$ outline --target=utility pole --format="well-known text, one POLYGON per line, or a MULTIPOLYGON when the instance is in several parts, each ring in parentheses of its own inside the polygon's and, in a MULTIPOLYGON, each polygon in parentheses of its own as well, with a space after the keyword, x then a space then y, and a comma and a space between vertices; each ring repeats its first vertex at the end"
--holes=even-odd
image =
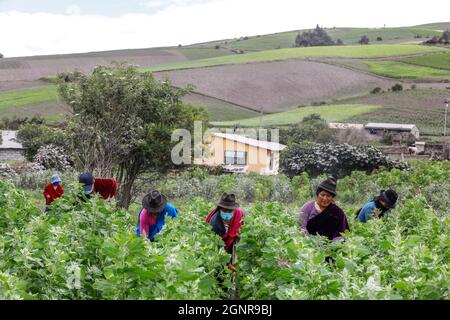
POLYGON ((445 112, 444 121, 444 137, 446 136, 446 132, 447 120, 447 116, 449 100, 447 97, 444 101, 445 112))

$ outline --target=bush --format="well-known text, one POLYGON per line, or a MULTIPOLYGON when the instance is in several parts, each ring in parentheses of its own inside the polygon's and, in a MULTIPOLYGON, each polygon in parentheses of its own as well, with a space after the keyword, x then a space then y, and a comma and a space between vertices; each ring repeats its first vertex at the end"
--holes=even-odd
POLYGON ((321 174, 331 174, 337 177, 342 177, 350 174, 355 170, 370 172, 380 167, 405 169, 408 167, 405 163, 393 161, 387 157, 378 149, 372 146, 360 145, 362 146, 352 146, 348 144, 317 144, 310 146, 305 146, 298 144, 293 144, 286 149, 282 154, 281 159, 281 170, 289 176, 295 176, 302 172, 306 172, 311 176, 315 177, 321 174))
POLYGON ((321 29, 318 24, 315 29, 311 31, 307 31, 297 35, 295 40, 294 47, 300 47, 319 46, 334 45, 335 43, 322 27, 321 29))
POLYGON ((69 158, 62 147, 51 145, 41 146, 38 150, 34 157, 34 163, 42 166, 46 169, 54 169, 60 171, 64 171, 72 169, 73 163, 69 158))
POLYGON ((400 84, 398 83, 393 86, 391 88, 393 92, 401 91, 403 90, 403 86, 400 84))
POLYGON ((63 146, 65 139, 65 135, 63 130, 39 124, 26 124, 20 128, 17 134, 17 138, 22 144, 25 149, 25 156, 28 161, 32 161, 39 148, 46 145, 52 144, 56 146, 63 146))
POLYGON ((382 41, 383 40, 382 37, 377 37, 376 41, 382 41))
POLYGON ((369 44, 369 40, 370 41, 368 37, 365 35, 363 35, 359 41, 358 42, 358 43, 363 44, 369 44))
POLYGON ((377 94, 382 92, 382 89, 380 87, 376 87, 369 93, 373 94, 377 94))

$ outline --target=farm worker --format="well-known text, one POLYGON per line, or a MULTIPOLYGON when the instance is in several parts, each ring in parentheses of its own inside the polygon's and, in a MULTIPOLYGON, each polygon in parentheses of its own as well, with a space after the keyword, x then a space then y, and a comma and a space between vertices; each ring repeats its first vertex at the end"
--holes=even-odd
POLYGON ((398 197, 397 193, 391 189, 385 190, 387 191, 381 190, 380 195, 371 200, 367 203, 361 208, 357 211, 356 216, 361 222, 365 223, 373 217, 379 218, 383 217, 386 212, 392 208, 395 208, 398 197))
POLYGON ((90 199, 95 192, 101 195, 103 199, 107 200, 108 199, 114 197, 117 191, 117 183, 115 179, 95 178, 91 173, 87 172, 83 173, 79 176, 79 183, 82 184, 84 192, 84 196, 90 199))
POLYGON ((342 233, 349 229, 349 225, 346 216, 341 208, 334 203, 334 199, 337 194, 336 191, 336 178, 331 177, 321 182, 316 190, 316 199, 308 202, 301 208, 299 216, 300 231, 306 234, 326 236, 331 241, 343 240, 342 233))
POLYGON ((232 255, 230 262, 226 266, 235 273, 236 270, 233 265, 236 261, 236 245, 239 240, 240 229, 243 224, 243 220, 244 214, 242 210, 236 202, 235 194, 223 193, 220 200, 217 205, 218 206, 208 214, 205 221, 212 226, 212 231, 218 235, 221 236, 224 242, 224 248, 226 252, 232 255))
POLYGON ((138 217, 138 224, 136 230, 138 238, 139 237, 145 234, 150 241, 154 241, 155 235, 161 231, 165 224, 165 218, 167 214, 172 218, 176 218, 178 214, 177 208, 172 204, 167 202, 167 197, 157 190, 150 190, 143 198, 142 203, 142 207, 139 212, 138 217))
POLYGON ((64 192, 62 186, 62 182, 61 178, 57 175, 55 174, 50 179, 51 183, 47 184, 43 192, 46 202, 45 212, 49 211, 49 205, 56 199, 62 196, 64 192))

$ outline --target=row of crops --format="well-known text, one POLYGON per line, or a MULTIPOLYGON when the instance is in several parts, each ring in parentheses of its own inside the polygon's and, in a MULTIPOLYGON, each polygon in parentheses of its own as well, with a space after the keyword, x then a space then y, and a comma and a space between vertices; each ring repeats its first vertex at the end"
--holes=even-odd
POLYGON ((27 192, 16 188, 8 181, 0 181, 0 299, 228 299, 231 293, 241 299, 448 299, 450 286, 450 223, 449 208, 441 205, 450 197, 450 165, 442 162, 420 166, 408 171, 382 171, 370 176, 358 172, 339 181, 341 196, 337 200, 348 216, 351 232, 346 233, 346 242, 330 243, 327 239, 317 236, 307 238, 298 231, 296 221, 298 210, 302 203, 256 202, 243 206, 246 215, 238 250, 237 274, 233 283, 230 271, 225 266, 230 257, 222 249, 222 242, 210 229, 204 219, 215 203, 194 196, 188 201, 174 201, 181 213, 177 219, 168 219, 165 227, 153 243, 135 236, 136 212, 116 208, 114 203, 99 199, 86 203, 75 203, 75 188, 66 187, 65 197, 56 201, 50 214, 42 215, 27 192), (388 218, 363 224, 355 220, 353 215, 358 206, 353 200, 369 186, 383 187, 394 186, 400 191, 399 205, 388 218), (433 195, 428 194, 431 185, 438 185, 433 195))

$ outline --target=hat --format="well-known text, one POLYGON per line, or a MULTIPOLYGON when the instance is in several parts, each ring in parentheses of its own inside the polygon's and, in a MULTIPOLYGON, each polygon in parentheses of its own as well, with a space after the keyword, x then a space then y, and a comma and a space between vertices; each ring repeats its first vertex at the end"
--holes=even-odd
POLYGON ((56 174, 51 177, 51 182, 52 184, 57 183, 63 182, 62 181, 58 175, 56 174))
POLYGON ((217 205, 225 209, 234 210, 238 208, 240 204, 236 203, 235 194, 229 193, 231 194, 225 193, 223 193, 220 200, 217 205))
POLYGON ((160 192, 156 190, 150 190, 149 193, 144 196, 142 202, 143 207, 147 209, 149 211, 147 212, 157 213, 162 211, 166 205, 167 204, 167 200, 165 196, 160 192))
POLYGON ((85 194, 90 194, 93 190, 94 182, 94 178, 92 174, 88 172, 84 173, 82 173, 79 177, 79 183, 83 185, 83 187, 85 194))
POLYGON ((320 183, 317 189, 316 194, 320 193, 321 190, 328 192, 334 196, 336 196, 337 195, 336 188, 337 183, 336 178, 332 177, 329 177, 329 178, 325 180, 320 183))
POLYGON ((393 190, 391 189, 389 189, 385 191, 382 191, 380 195, 380 199, 384 201, 389 207, 390 208, 395 208, 398 197, 397 193, 393 190))

